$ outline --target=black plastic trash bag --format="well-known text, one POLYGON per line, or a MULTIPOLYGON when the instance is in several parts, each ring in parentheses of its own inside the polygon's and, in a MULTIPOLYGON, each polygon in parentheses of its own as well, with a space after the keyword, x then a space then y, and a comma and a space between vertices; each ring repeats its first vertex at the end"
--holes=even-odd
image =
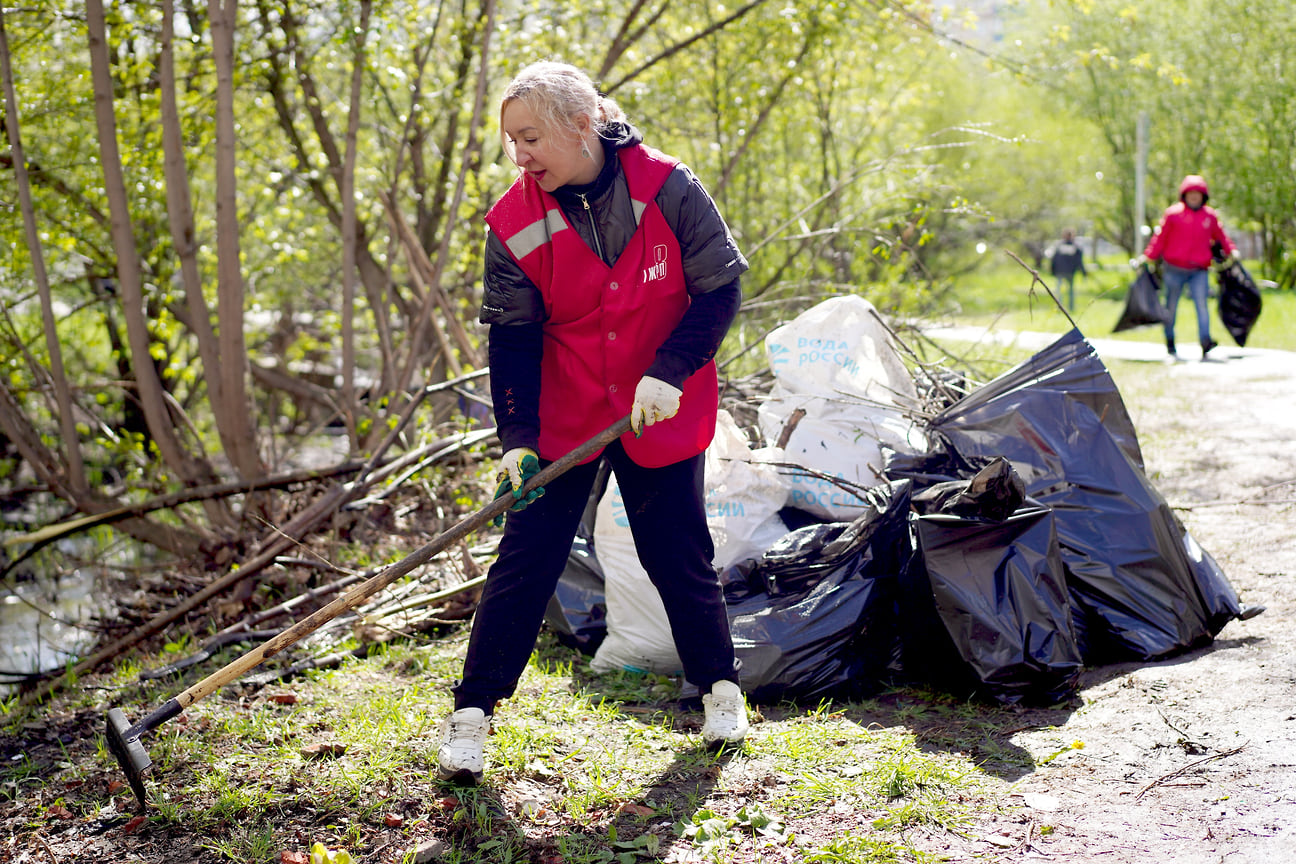
POLYGON ((566 567, 546 608, 544 621, 561 643, 590 655, 594 654, 607 635, 605 579, 590 538, 579 533, 573 542, 566 567))
POLYGON ((1245 346, 1250 331, 1261 311, 1262 303, 1260 290, 1243 265, 1237 261, 1215 272, 1219 292, 1218 310, 1221 320, 1238 346, 1245 346))
MULTIPOLYGON (((984 465, 997 456, 1006 456, 1025 483, 1028 496, 1053 509, 1067 579, 1078 642, 1086 663, 1158 658, 1207 642, 1240 611, 1236 594, 1218 565, 1206 554, 1192 555, 1197 546, 1144 473, 1133 425, 1106 368, 1076 329, 1047 349, 934 417, 928 426, 946 455, 931 454, 925 463, 938 470, 953 465, 984 465)), ((919 480, 923 463, 896 464, 899 475, 919 480)))
POLYGON ((923 515, 934 513, 999 521, 1005 520, 1020 508, 1025 498, 1025 485, 1008 460, 997 456, 989 462, 969 480, 952 480, 935 484, 912 494, 912 509, 923 515))
POLYGON ((1159 279, 1148 267, 1143 266, 1128 287, 1125 307, 1112 332, 1118 332, 1152 324, 1163 324, 1169 317, 1168 311, 1162 303, 1158 295, 1160 287, 1159 279))
POLYGON ((740 683, 751 701, 762 703, 863 697, 878 690, 895 669, 899 647, 896 629, 895 596, 897 577, 905 566, 911 551, 908 527, 909 483, 876 486, 863 494, 868 507, 856 521, 810 525, 788 533, 761 556, 727 568, 721 575, 736 653, 741 662, 740 683))
POLYGON ((561 643, 590 655, 595 654, 607 635, 605 576, 594 549, 593 529, 597 505, 607 486, 610 469, 605 459, 599 467, 564 570, 546 608, 544 621, 561 643))
POLYGON ((917 551, 901 579, 900 604, 904 674, 960 695, 990 698, 1003 703, 1053 704, 1069 698, 1075 692, 1083 662, 1073 627, 1064 566, 1057 539, 1053 511, 1032 503, 1001 521, 943 514, 914 515, 912 523, 917 551))
MULTIPOLYGON (((1014 399, 1044 392, 1054 392, 1087 407, 1098 417, 1126 455, 1141 469, 1144 464, 1134 425, 1116 385, 1092 346, 1076 328, 1042 351, 967 395, 939 414, 937 418, 949 416, 970 417, 985 415, 1011 421, 1014 399)), ((889 479, 915 478, 915 491, 940 480, 965 480, 984 468, 999 453, 988 453, 987 448, 974 448, 967 451, 933 447, 928 454, 913 456, 897 453, 889 453, 885 473, 889 479)), ((939 433, 939 423, 933 422, 928 425, 939 433)), ((1031 478, 1023 476, 1029 493, 1031 478)), ((1019 474, 1022 466, 1013 466, 1019 474)))

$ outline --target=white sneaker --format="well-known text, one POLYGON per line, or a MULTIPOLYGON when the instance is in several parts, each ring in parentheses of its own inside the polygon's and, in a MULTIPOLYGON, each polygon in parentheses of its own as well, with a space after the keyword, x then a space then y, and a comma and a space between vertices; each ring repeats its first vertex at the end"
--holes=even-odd
POLYGON ((702 696, 705 716, 702 732, 703 740, 708 747, 741 743, 745 737, 749 725, 747 716, 745 699, 738 685, 730 681, 720 680, 713 685, 711 693, 702 696))
POLYGON ((455 711, 442 722, 437 760, 438 777, 442 780, 474 786, 481 781, 484 769, 483 746, 492 720, 479 708, 471 707, 455 711))

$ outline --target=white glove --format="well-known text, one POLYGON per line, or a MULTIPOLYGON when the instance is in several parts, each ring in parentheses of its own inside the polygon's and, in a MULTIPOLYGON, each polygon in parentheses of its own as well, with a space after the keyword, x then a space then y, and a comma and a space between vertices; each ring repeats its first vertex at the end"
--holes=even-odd
POLYGON ((633 406, 631 410, 631 427, 636 437, 642 435, 643 427, 672 417, 678 412, 682 390, 656 378, 646 376, 641 379, 636 388, 633 406))

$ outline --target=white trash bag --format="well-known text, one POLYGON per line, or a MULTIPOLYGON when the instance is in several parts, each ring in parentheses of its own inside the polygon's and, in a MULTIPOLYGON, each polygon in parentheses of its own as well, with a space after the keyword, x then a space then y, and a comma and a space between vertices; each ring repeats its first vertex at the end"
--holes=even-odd
POLYGON ((919 406, 916 387, 886 328, 875 316, 873 306, 861 296, 844 295, 824 301, 766 336, 767 359, 775 376, 775 385, 758 410, 758 422, 765 439, 778 442, 790 420, 797 422, 784 447, 786 461, 811 470, 791 477, 788 504, 829 520, 852 520, 863 512, 864 502, 852 491, 878 485, 884 465, 883 446, 904 453, 925 453, 928 444, 920 425, 905 414, 906 409, 919 406))
MULTIPOLYGON (((604 573, 607 614, 607 634, 590 664, 596 673, 623 670, 645 673, 674 674, 683 671, 661 597, 640 563, 616 479, 613 475, 595 510, 594 553, 604 573)), ((743 433, 727 410, 718 412, 716 436, 705 454, 705 498, 707 521, 716 549, 713 565, 720 569, 747 558, 757 557, 788 532, 778 513, 788 498, 787 478, 770 463, 782 460, 781 451, 771 447, 752 452, 743 433)))
POLYGON ((727 411, 721 409, 718 413, 716 435, 705 454, 705 474, 707 523, 715 545, 714 567, 722 570, 744 559, 758 557, 788 531, 777 512, 788 502, 789 481, 773 463, 783 462, 783 452, 776 448, 751 449, 744 434, 727 411))
POLYGON ((595 555, 604 573, 607 616, 607 633, 591 661, 591 669, 596 672, 628 671, 641 673, 680 674, 682 669, 662 600, 639 560, 616 478, 613 474, 596 508, 594 531, 595 555))

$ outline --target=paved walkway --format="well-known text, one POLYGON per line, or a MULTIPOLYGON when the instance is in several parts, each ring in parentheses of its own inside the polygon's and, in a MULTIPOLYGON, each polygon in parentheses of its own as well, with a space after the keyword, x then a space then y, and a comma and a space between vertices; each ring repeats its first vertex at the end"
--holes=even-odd
MULTIPOLYGON (((1179 361, 1170 361, 1162 342, 1139 342, 1116 339, 1087 337, 1101 358, 1161 363, 1187 374, 1201 374, 1216 377, 1296 374, 1296 352, 1238 346, 1229 342, 1222 342, 1211 354, 1207 362, 1201 362, 1200 347, 1193 342, 1179 347, 1179 361)), ((1063 332, 1016 331, 974 326, 925 328, 924 333, 932 338, 1021 347, 1033 351, 1044 348, 1062 336, 1063 332)))

